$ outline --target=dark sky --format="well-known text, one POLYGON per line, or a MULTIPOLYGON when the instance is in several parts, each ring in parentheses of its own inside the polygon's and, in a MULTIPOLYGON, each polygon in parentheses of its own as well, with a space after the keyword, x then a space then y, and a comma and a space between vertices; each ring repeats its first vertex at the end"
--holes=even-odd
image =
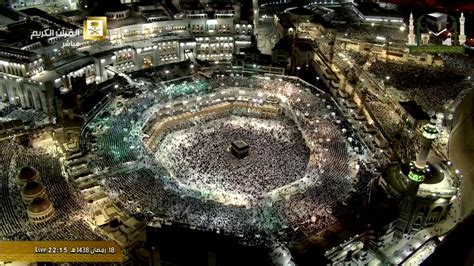
POLYGON ((445 9, 445 11, 455 11, 474 12, 474 0, 383 0, 383 2, 398 4, 404 7, 431 7, 436 8, 441 10, 445 9))

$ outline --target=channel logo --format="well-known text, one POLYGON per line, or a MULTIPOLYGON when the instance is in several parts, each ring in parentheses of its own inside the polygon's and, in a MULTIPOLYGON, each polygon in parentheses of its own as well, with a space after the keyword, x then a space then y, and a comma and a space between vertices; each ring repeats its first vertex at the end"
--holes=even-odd
POLYGON ((87 17, 87 18, 84 22, 84 27, 83 34, 84 40, 96 40, 101 41, 106 39, 107 35, 107 18, 105 17, 87 17))

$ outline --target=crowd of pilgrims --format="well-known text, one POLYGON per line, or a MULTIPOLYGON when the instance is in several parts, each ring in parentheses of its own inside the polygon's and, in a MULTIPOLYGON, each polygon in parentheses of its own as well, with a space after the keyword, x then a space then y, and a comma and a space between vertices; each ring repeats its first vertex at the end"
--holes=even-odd
MULTIPOLYGON (((260 78, 223 74, 212 78, 198 77, 181 80, 179 84, 159 88, 150 83, 113 99, 105 109, 89 121, 81 137, 84 150, 98 156, 90 166, 97 169, 112 169, 124 163, 143 159, 147 162, 146 167, 115 175, 102 181, 109 193, 132 213, 151 223, 155 221, 182 223, 206 230, 213 230, 245 236, 251 235, 258 236, 263 232, 281 231, 311 233, 335 223, 337 218, 354 199, 363 200, 369 182, 376 173, 372 164, 367 158, 364 145, 329 97, 323 92, 311 93, 299 81, 288 78, 260 78), (227 176, 191 175, 187 172, 178 172, 182 182, 190 184, 218 184, 222 189, 255 195, 295 180, 302 176, 312 178, 315 182, 304 183, 297 191, 283 189, 276 198, 259 200, 253 207, 221 204, 183 190, 170 176, 168 170, 151 159, 155 154, 146 154, 141 142, 143 136, 142 127, 149 116, 168 101, 180 96, 184 99, 218 91, 224 88, 234 88, 238 90, 261 90, 284 96, 293 110, 295 118, 305 140, 290 125, 292 121, 280 120, 286 126, 258 131, 256 125, 278 123, 270 120, 264 121, 258 117, 242 118, 249 113, 233 114, 234 121, 227 116, 221 123, 225 127, 220 132, 211 126, 219 121, 199 118, 191 122, 192 132, 176 146, 183 146, 168 156, 182 156, 191 160, 176 160, 177 166, 192 162, 201 172, 224 171, 227 176), (251 146, 251 154, 266 156, 268 161, 248 167, 227 170, 210 161, 208 155, 226 151, 224 147, 237 138, 245 138, 251 146), (280 168, 279 163, 292 166, 271 177, 253 180, 249 177, 271 172, 263 167, 280 168), (351 175, 351 161, 355 161, 358 171, 356 176, 351 175), (292 160, 296 157, 308 159, 292 160), (267 156, 268 152, 277 156, 267 156)), ((59 158, 27 148, 14 138, 3 142, 0 152, 0 186, 2 200, 0 222, 0 239, 26 240, 31 239, 101 239, 82 220, 72 219, 83 211, 79 196, 63 178, 59 158), (28 164, 39 170, 44 184, 56 210, 55 218, 41 225, 33 225, 27 222, 26 209, 14 180, 17 168, 28 164)), ((453 98, 464 86, 460 86, 466 81, 464 75, 452 71, 458 60, 446 58, 447 69, 431 69, 408 64, 386 63, 380 62, 371 65, 369 71, 381 79, 390 75, 389 85, 399 89, 415 91, 417 100, 425 107, 430 102, 430 108, 439 109, 439 100, 453 98), (455 90, 445 90, 446 85, 455 90)), ((32 114, 26 114, 26 120, 37 121, 45 118, 32 114)), ((401 146, 419 147, 419 141, 406 143, 402 137, 401 146)), ((232 161, 236 159, 225 153, 227 157, 222 159, 232 161)), ((4 112, 15 112, 9 106, 4 112)), ((161 140, 166 148, 166 137, 161 140)))
POLYGON ((0 206, 0 240, 101 240, 100 236, 92 230, 82 218, 85 211, 81 196, 77 190, 66 180, 59 157, 45 151, 32 148, 30 143, 26 141, 27 137, 14 137, 0 142, 2 149, 0 149, 0 192, 2 204, 0 206), (41 180, 39 182, 45 187, 47 195, 55 210, 53 218, 41 224, 33 224, 29 222, 27 214, 28 205, 23 202, 20 194, 21 188, 16 182, 16 175, 23 166, 29 166, 34 168, 39 172, 41 180))
POLYGON ((197 187, 201 189, 214 190, 249 195, 259 195, 294 181, 302 177, 308 164, 309 150, 305 145, 304 140, 294 124, 289 121, 280 121, 264 119, 243 117, 236 115, 227 114, 227 116, 204 124, 196 118, 192 127, 168 134, 158 150, 157 155, 168 169, 172 169, 177 179, 185 185, 197 187), (237 140, 242 140, 250 146, 249 156, 239 160, 231 154, 228 149, 231 143, 237 140))
POLYGON ((132 171, 115 175, 102 181, 108 192, 130 212, 150 223, 155 221, 180 223, 207 230, 215 230, 245 236, 288 229, 293 233, 298 228, 307 233, 327 227, 337 221, 337 216, 346 209, 336 207, 347 203, 359 193, 353 189, 356 184, 366 186, 372 174, 362 170, 368 161, 365 147, 349 123, 341 117, 341 113, 330 97, 323 92, 311 93, 307 86, 295 79, 276 77, 269 78, 219 74, 212 78, 195 77, 174 85, 173 89, 188 91, 186 95, 171 91, 183 99, 234 88, 238 91, 253 91, 257 89, 284 97, 292 110, 292 122, 287 117, 276 121, 264 120, 256 114, 252 115, 246 111, 236 114, 222 114, 214 120, 202 117, 186 122, 188 131, 181 128, 169 129, 168 133, 176 134, 176 139, 182 139, 179 143, 174 142, 175 150, 171 151, 171 140, 168 144, 166 134, 159 140, 165 148, 164 154, 149 154, 143 146, 141 130, 148 117, 172 99, 169 88, 161 90, 149 83, 135 91, 135 97, 117 97, 87 125, 82 138, 90 143, 87 149, 99 157, 95 166, 99 169, 112 169, 128 161, 141 160, 143 167, 132 171), (168 168, 172 164, 181 182, 196 185, 208 183, 210 189, 214 185, 218 188, 254 196, 302 177, 310 180, 287 189, 280 189, 276 196, 255 201, 252 206, 228 205, 209 200, 207 196, 185 188, 172 177, 168 168), (246 162, 250 165, 229 169, 217 165, 218 159, 227 161, 229 168, 236 159, 225 151, 230 142, 242 138, 250 144, 250 155, 246 162), (263 162, 249 161, 255 156, 263 159, 268 154, 273 154, 263 162), (354 177, 352 163, 356 163, 359 172, 354 177), (271 125, 273 129, 255 129, 265 124, 271 125), (185 166, 196 167, 194 171, 181 168, 185 166), (289 127, 295 122, 302 133, 297 132, 296 126, 289 127), (291 165, 288 169, 281 169, 284 164, 291 165), (183 139, 178 134, 189 134, 183 139), (159 164, 160 155, 165 163, 159 164), (221 126, 220 131, 215 128, 216 124, 221 126), (227 176, 212 176, 225 173, 227 176), (261 177, 252 180, 252 175, 261 177), (264 173, 273 174, 265 178, 264 173), (278 169, 272 173, 271 168, 278 169))
POLYGON ((465 71, 460 71, 454 63, 451 63, 452 59, 449 59, 447 64, 443 67, 428 67, 413 63, 406 63, 386 62, 378 61, 370 65, 369 70, 376 77, 380 80, 384 80, 385 86, 392 86, 397 90, 403 92, 406 98, 415 100, 419 104, 428 112, 431 111, 436 112, 443 111, 445 102, 456 97, 463 90, 470 87, 468 78, 468 73, 462 73, 465 71), (389 76, 389 80, 385 79, 389 76))
MULTIPOLYGON (((401 63, 376 61, 372 63, 368 69, 373 76, 378 80, 384 80, 384 84, 387 91, 401 101, 415 100, 431 117, 437 112, 441 112, 447 115, 454 110, 450 103, 458 99, 461 94, 471 87, 471 82, 468 77, 473 74, 472 70, 473 60, 468 60, 462 55, 447 55, 443 58, 444 66, 440 67, 424 66, 413 63, 401 63)), ((402 160, 413 160, 415 155, 421 146, 421 138, 416 131, 400 130, 406 127, 405 123, 389 104, 383 101, 371 99, 366 101, 367 105, 377 117, 397 148, 397 152, 402 160)))
MULTIPOLYGON (((0 131, 2 127, 1 123, 14 120, 21 122, 13 128, 15 132, 26 129, 36 127, 43 126, 49 122, 45 113, 39 110, 29 109, 24 109, 20 106, 7 104, 0 101, 0 131)), ((13 130, 10 131, 13 132, 13 130)))
POLYGON ((286 240, 293 237, 297 234, 308 235, 326 228, 338 221, 336 218, 348 211, 347 203, 353 198, 359 200, 367 191, 367 186, 373 173, 366 169, 364 165, 357 177, 358 181, 357 185, 338 203, 337 199, 341 198, 341 192, 339 186, 349 185, 340 179, 331 180, 309 188, 303 193, 295 194, 283 200, 275 201, 263 200, 251 208, 243 206, 227 205, 210 200, 203 200, 199 198, 182 192, 180 187, 173 183, 160 178, 156 178, 156 175, 169 175, 164 168, 157 167, 150 169, 144 168, 125 173, 116 174, 112 178, 104 179, 103 184, 112 199, 117 201, 126 209, 147 224, 151 225, 157 222, 164 224, 170 223, 207 231, 210 230, 225 234, 233 235, 242 237, 244 241, 250 244, 259 242, 265 234, 276 235, 286 240))
MULTIPOLYGON (((413 63, 399 63, 392 61, 378 60, 375 56, 351 51, 342 51, 340 47, 336 45, 336 49, 353 60, 337 60, 338 67, 350 76, 356 72, 352 70, 353 64, 364 67, 383 90, 367 90, 356 74, 356 82, 350 83, 363 92, 365 99, 365 106, 377 120, 383 130, 402 160, 407 161, 413 160, 415 155, 421 146, 421 139, 416 130, 407 130, 407 123, 400 115, 394 108, 392 101, 404 102, 414 100, 431 116, 438 111, 448 115, 455 110, 455 102, 471 88, 471 78, 474 73, 472 69, 474 61, 465 55, 446 55, 442 58, 436 56, 436 60, 442 60, 444 64, 442 67, 425 66, 413 63), (393 101, 389 100, 390 95, 393 101)), ((436 143, 446 146, 442 139, 438 138, 436 143)))

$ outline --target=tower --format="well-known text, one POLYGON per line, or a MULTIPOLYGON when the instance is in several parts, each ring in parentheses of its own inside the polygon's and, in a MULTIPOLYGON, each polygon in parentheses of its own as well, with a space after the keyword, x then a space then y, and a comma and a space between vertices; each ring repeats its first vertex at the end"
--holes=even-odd
POLYGON ((465 28, 465 16, 464 18, 463 14, 462 12, 459 20, 460 22, 460 30, 459 39, 459 43, 462 47, 464 45, 466 41, 465 28))
POLYGON ((420 184, 424 181, 426 173, 430 171, 429 166, 426 164, 432 143, 436 138, 439 131, 436 124, 436 120, 433 119, 423 127, 423 143, 421 148, 417 155, 416 161, 410 162, 410 169, 407 177, 404 182, 406 187, 401 200, 400 209, 400 215, 397 227, 401 233, 408 233, 411 231, 414 221, 417 219, 415 211, 417 194, 420 184))
POLYGON ((408 45, 416 45, 416 43, 414 31, 414 22, 413 15, 414 14, 410 13, 409 24, 408 45))
POLYGON ((431 146, 433 142, 436 138, 438 134, 439 131, 437 127, 437 122, 434 118, 430 122, 423 127, 423 134, 422 132, 423 140, 422 146, 418 154, 416 159, 415 166, 419 169, 423 169, 426 167, 426 163, 431 146))
POLYGON ((258 0, 252 0, 252 4, 254 15, 253 13, 254 23, 254 31, 256 32, 258 26, 259 20, 259 9, 258 0))

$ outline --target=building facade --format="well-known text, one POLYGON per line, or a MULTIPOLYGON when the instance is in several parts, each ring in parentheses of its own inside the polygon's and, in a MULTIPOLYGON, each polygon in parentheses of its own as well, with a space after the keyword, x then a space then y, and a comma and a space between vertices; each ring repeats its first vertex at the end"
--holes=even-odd
MULTIPOLYGON (((254 28, 253 24, 241 23, 238 19, 238 9, 233 1, 207 2, 192 1, 174 4, 170 2, 138 6, 138 12, 130 12, 129 8, 104 14, 109 18, 107 41, 101 43, 83 40, 82 34, 65 37, 50 37, 43 39, 34 39, 24 35, 24 44, 13 47, 0 47, 0 100, 12 105, 39 110, 52 116, 56 115, 55 96, 58 91, 65 93, 73 89, 71 79, 84 76, 87 84, 96 84, 106 81, 118 73, 127 73, 152 67, 190 60, 197 65, 197 60, 207 61, 213 64, 230 63, 233 55, 250 46, 254 28)), ((55 18, 33 8, 23 11, 25 15, 34 14, 34 20, 46 28, 51 27, 55 30, 68 30, 76 28, 67 17, 59 15, 55 18)))

